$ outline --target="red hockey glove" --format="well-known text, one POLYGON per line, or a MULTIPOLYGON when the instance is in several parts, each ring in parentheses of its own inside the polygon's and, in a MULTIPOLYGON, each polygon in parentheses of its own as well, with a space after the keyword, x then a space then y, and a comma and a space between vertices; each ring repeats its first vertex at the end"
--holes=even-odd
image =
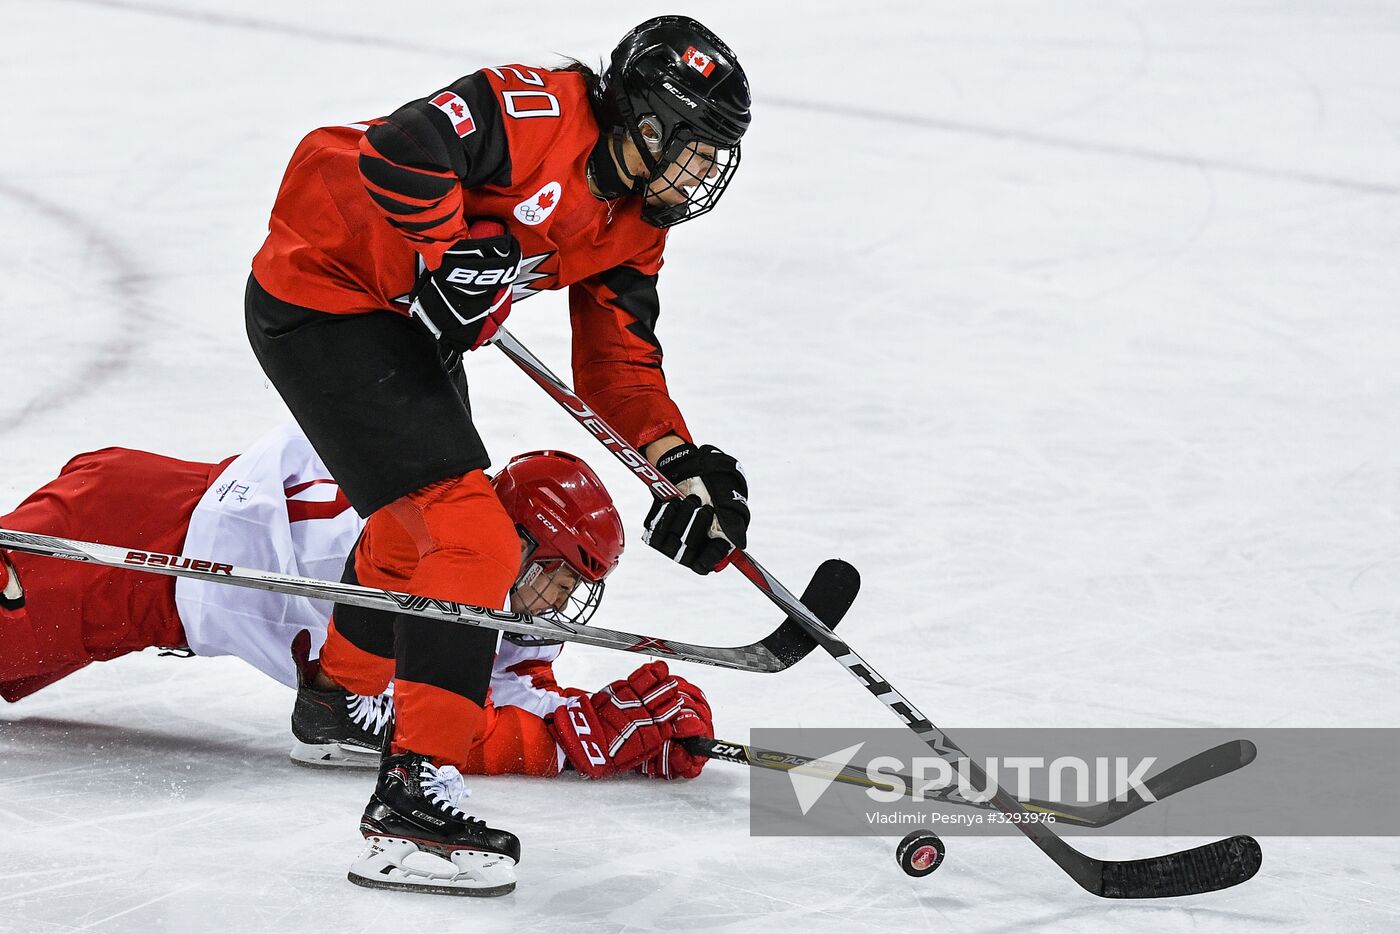
POLYGON ((475 350, 493 337, 511 312, 511 284, 517 279, 521 258, 521 246, 503 224, 494 220, 474 220, 469 225, 470 238, 459 241, 446 251, 438 268, 422 273, 415 287, 410 312, 439 341, 460 352, 475 350))
POLYGON ((673 719, 672 738, 665 740, 658 754, 643 762, 638 770, 644 775, 668 780, 679 779, 693 779, 699 775, 708 759, 702 756, 693 756, 677 740, 695 736, 713 736, 713 724, 710 706, 701 689, 680 677, 673 675, 678 685, 678 696, 685 706, 673 719))
POLYGON ((590 778, 597 779, 632 769, 658 754, 666 740, 673 736, 672 721, 685 707, 678 693, 679 679, 670 675, 664 662, 658 661, 642 666, 626 679, 616 681, 589 697, 576 699, 554 711, 547 720, 555 740, 574 769, 590 778))

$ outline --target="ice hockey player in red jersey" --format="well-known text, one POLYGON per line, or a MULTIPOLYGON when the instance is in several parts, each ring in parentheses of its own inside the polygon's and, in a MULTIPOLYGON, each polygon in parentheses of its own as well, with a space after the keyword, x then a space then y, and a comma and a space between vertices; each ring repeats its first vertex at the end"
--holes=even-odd
MULTIPOLYGON (((747 484, 737 460, 712 445, 697 446, 666 386, 655 328, 659 309, 656 285, 668 228, 711 211, 730 184, 750 117, 749 85, 734 54, 716 35, 688 17, 662 16, 641 24, 623 38, 600 76, 577 64, 557 70, 516 64, 481 69, 377 119, 312 131, 294 152, 274 204, 266 242, 254 259, 245 297, 247 331, 259 362, 358 513, 368 518, 346 579, 475 605, 500 605, 516 575, 518 543, 511 523, 482 471, 490 464, 461 385, 446 366, 490 340, 515 302, 543 289, 568 289, 575 384, 581 395, 688 496, 656 505, 647 516, 645 542, 697 573, 709 573, 747 539, 747 484)), ((356 613, 340 607, 332 628, 368 650, 370 629, 392 632, 396 673, 394 753, 381 770, 381 790, 409 789, 394 807, 412 807, 427 786, 393 757, 458 768, 489 724, 484 712, 494 638, 478 630, 446 625, 396 623, 389 613, 356 613)), ((638 682, 625 703, 651 704, 652 686, 638 682)), ((447 815, 468 843, 475 824, 457 811, 447 815)))
MULTIPOLYGON (((385 681, 394 674, 393 659, 366 654, 328 629, 329 608, 318 601, 204 582, 0 551, 0 695, 12 703, 90 664, 150 647, 186 647, 198 655, 234 655, 298 692, 292 724, 298 739, 292 758, 307 764, 379 767, 381 743, 393 720, 385 681), (327 673, 357 685, 365 694, 348 691, 327 673), (321 660, 307 658, 319 646, 321 660)), ((296 426, 284 425, 242 453, 216 464, 190 462, 116 447, 77 456, 51 481, 0 520, 0 527, 173 553, 216 555, 236 565, 322 578, 338 573, 364 525, 296 426)), ((628 770, 667 779, 697 776, 704 763, 671 740, 712 731, 709 705, 700 689, 655 662, 595 694, 556 685, 552 668, 562 645, 511 635, 500 642, 491 676, 485 730, 458 767, 416 763, 449 801, 465 773, 555 775, 571 769, 596 779, 628 770), (636 732, 602 764, 580 738, 579 722, 603 735, 636 732), (618 699, 639 690, 645 694, 660 689, 663 702, 643 724, 618 699)), ((585 463, 562 452, 538 452, 514 458, 491 482, 518 531, 521 557, 509 604, 514 610, 585 623, 600 604, 605 580, 622 552, 622 528, 611 498, 585 463)))

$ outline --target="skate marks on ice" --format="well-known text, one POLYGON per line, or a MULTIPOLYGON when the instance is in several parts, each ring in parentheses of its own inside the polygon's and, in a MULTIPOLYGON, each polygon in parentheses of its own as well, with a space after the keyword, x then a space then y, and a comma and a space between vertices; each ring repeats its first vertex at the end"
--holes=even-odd
MULTIPOLYGON (((883 110, 865 103, 846 104, 826 98, 814 99, 760 93, 756 99, 767 109, 799 113, 822 119, 835 119, 971 137, 1026 146, 1232 174, 1242 177, 1388 197, 1400 197, 1400 183, 1272 165, 1205 153, 1193 153, 1042 131, 1013 123, 1001 124, 926 114, 883 110)), ((450 59, 484 62, 497 54, 484 48, 418 42, 389 35, 341 30, 208 9, 192 9, 133 0, 67 0, 72 4, 177 20, 210 27, 273 34, 295 39, 450 59)), ((1151 37, 1145 23, 1134 21, 1134 30, 1144 47, 1132 77, 1139 77, 1151 52, 1151 37)), ((1320 110, 1325 106, 1320 88, 1306 88, 1320 110)), ((937 42, 965 42, 966 36, 928 37, 937 42)), ((1059 112, 1057 119, 1070 115, 1059 112)))
POLYGON ((1400 184, 1271 166, 1203 154, 1199 155, 1037 132, 1011 125, 1004 126, 925 115, 884 112, 864 106, 844 105, 832 102, 782 98, 768 98, 762 102, 775 108, 810 113, 817 116, 903 127, 915 127, 931 132, 948 133, 1022 145, 1209 171, 1218 171, 1255 179, 1335 189, 1349 192, 1390 197, 1400 196, 1400 184))
MULTIPOLYGON (((17 704, 0 706, 0 827, 7 842, 0 851, 0 930, 177 930, 193 932, 235 929, 229 919, 238 918, 244 930, 277 930, 278 919, 304 908, 304 925, 315 905, 329 906, 344 887, 343 869, 358 843, 353 819, 369 791, 358 783, 318 780, 317 773, 288 776, 286 718, 265 715, 261 698, 242 706, 258 712, 239 718, 239 698, 247 695, 247 678, 221 679, 222 671, 205 672, 208 689, 165 677, 141 663, 171 663, 164 659, 124 659, 88 670, 17 704)), ((290 693, 257 685, 278 706, 290 706, 290 693)))
MULTIPOLYGON (((285 759, 290 691, 270 690, 253 674, 211 658, 188 662, 143 655, 92 668, 0 713, 0 826, 36 846, 0 847, 0 916, 22 919, 27 930, 226 932, 230 917, 259 932, 304 932, 335 905, 346 909, 336 934, 380 932, 388 921, 447 931, 748 931, 752 932, 935 929, 966 931, 1286 931, 1319 897, 1363 928, 1400 904, 1400 893, 1357 878, 1312 879, 1296 841, 1280 841, 1279 872, 1252 881, 1262 894, 1241 890, 1164 906, 1103 907, 1095 900, 1067 901, 1064 882, 1036 851, 1017 840, 950 839, 950 859, 933 880, 909 880, 894 863, 894 839, 796 839, 748 837, 748 775, 711 768, 692 784, 634 778, 592 783, 574 779, 469 778, 483 815, 509 819, 524 841, 519 888, 511 896, 461 909, 460 900, 356 889, 343 876, 360 845, 354 819, 369 793, 369 775, 299 769, 285 759)), ((1145 840, 1093 840, 1091 853, 1108 856, 1140 854, 1145 840)), ((1345 848, 1327 855, 1345 865, 1345 848)))
POLYGON ((194 9, 125 0, 68 0, 74 4, 113 10, 119 12, 167 18, 217 28, 243 30, 284 36, 292 39, 341 44, 371 49, 377 52, 389 51, 483 61, 494 58, 495 53, 487 50, 458 46, 435 45, 409 41, 391 36, 332 30, 321 25, 309 26, 263 18, 231 14, 225 9, 194 9))
POLYGON ((143 300, 140 285, 143 273, 127 246, 87 215, 0 178, 0 204, 13 223, 21 223, 28 235, 21 249, 0 252, 0 272, 6 285, 5 346, 22 346, 29 361, 25 372, 46 375, 12 383, 0 409, 0 435, 34 419, 53 415, 103 391, 141 359, 137 352, 157 316, 143 300), (82 259, 83 276, 73 276, 75 256, 82 259))

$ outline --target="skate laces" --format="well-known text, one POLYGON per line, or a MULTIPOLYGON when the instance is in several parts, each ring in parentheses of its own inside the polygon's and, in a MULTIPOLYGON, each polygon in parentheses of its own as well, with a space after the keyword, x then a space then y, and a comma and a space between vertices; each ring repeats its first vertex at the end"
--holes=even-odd
POLYGON ((470 790, 466 785, 463 777, 456 767, 450 765, 438 767, 427 761, 423 761, 420 771, 420 784, 426 797, 442 809, 457 817, 467 820, 471 820, 463 808, 466 800, 470 795, 470 790))
POLYGON ((375 696, 367 696, 350 694, 346 695, 349 715, 352 721, 366 731, 377 736, 382 734, 386 726, 393 716, 392 693, 388 692, 375 696))

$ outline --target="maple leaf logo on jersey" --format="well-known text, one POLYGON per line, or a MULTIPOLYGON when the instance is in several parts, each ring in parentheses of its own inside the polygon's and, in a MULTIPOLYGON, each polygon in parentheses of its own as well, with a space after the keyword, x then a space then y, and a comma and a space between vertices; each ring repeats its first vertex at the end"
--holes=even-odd
POLYGON ((544 222, 555 209, 562 194, 562 187, 558 181, 550 181, 532 196, 514 207, 514 216, 523 223, 530 226, 536 226, 544 222))
POLYGON ((714 61, 707 55, 690 45, 683 54, 683 60, 704 77, 710 77, 715 67, 714 61))
POLYGON ((463 138, 476 131, 474 119, 465 101, 455 93, 448 91, 444 91, 431 99, 431 104, 438 109, 452 121, 454 131, 459 138, 463 138))

